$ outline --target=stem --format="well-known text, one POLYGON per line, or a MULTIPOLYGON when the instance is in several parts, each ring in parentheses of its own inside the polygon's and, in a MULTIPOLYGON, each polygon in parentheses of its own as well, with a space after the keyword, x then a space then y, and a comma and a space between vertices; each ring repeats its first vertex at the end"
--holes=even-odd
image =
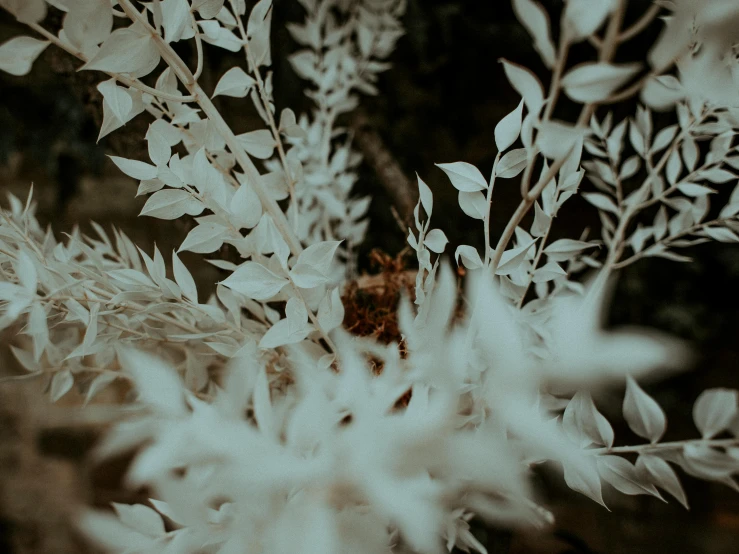
POLYGON ((204 65, 204 58, 202 40, 197 23, 194 13, 193 14, 192 9, 190 13, 194 34, 195 32, 195 37, 197 57, 197 64, 195 73, 193 75, 194 80, 198 80, 202 73, 204 65))
POLYGON ((529 289, 533 281, 534 275, 537 268, 550 233, 553 221, 553 217, 551 217, 545 233, 542 237, 540 243, 539 243, 537 252, 535 256, 528 281, 518 303, 518 308, 521 309, 529 289))
POLYGON ((245 56, 248 66, 252 68, 255 78, 262 106, 267 118, 269 126, 276 144, 277 151, 287 179, 289 193, 291 204, 295 206, 293 213, 293 229, 297 234, 298 226, 298 207, 296 201, 294 183, 287 163, 285 150, 274 118, 261 74, 252 57, 248 45, 247 34, 241 17, 237 15, 235 4, 235 0, 231 0, 232 11, 237 23, 243 43, 245 56))
POLYGON ((496 157, 493 168, 490 182, 487 193, 487 213, 484 222, 485 250, 485 267, 489 264, 491 257, 492 249, 490 245, 490 215, 492 196, 495 183, 497 166, 501 156, 500 151, 496 157))
POLYGON ((547 185, 555 176, 569 156, 572 150, 571 148, 569 153, 554 163, 529 193, 524 197, 506 226, 506 227, 496 246, 495 253, 490 263, 493 273, 497 268, 504 251, 507 245, 513 236, 518 225, 547 185))
POLYGON ((642 31, 654 20, 661 10, 661 6, 655 3, 651 5, 639 19, 629 27, 621 32, 618 37, 618 42, 622 43, 631 39, 642 31))
POLYGON ((131 20, 139 22, 152 32, 153 38, 164 60, 170 65, 204 112, 214 125, 226 143, 249 180, 263 207, 264 211, 270 214, 278 230, 288 245, 292 254, 298 256, 303 250, 298 239, 291 230, 284 214, 277 203, 268 193, 263 186, 259 172, 251 159, 239 143, 234 133, 223 118, 208 96, 202 89, 182 60, 152 27, 149 23, 132 5, 129 0, 118 0, 121 6, 131 20))
POLYGON ((739 438, 731 439, 717 439, 709 440, 699 439, 675 441, 655 444, 634 445, 608 448, 602 448, 585 450, 585 453, 591 455, 613 454, 632 453, 641 453, 647 451, 681 449, 685 446, 696 443, 710 447, 730 447, 735 445, 739 445, 739 438))

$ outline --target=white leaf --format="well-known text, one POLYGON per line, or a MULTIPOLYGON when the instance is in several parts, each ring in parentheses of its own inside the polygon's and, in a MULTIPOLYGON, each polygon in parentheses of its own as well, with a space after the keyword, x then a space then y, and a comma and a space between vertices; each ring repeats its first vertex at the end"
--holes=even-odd
POLYGON ((524 148, 512 150, 503 155, 496 166, 496 176, 502 178, 513 178, 523 171, 528 162, 528 157, 527 150, 524 148))
POLYGON ((566 156, 580 144, 580 150, 582 147, 582 141, 587 133, 587 129, 580 129, 568 124, 551 121, 547 121, 539 124, 536 139, 536 145, 545 157, 552 159, 560 159, 566 156))
MULTIPOLYGON (((523 100, 521 100, 518 106, 510 113, 505 116, 496 126, 494 131, 495 141, 499 152, 502 152, 511 146, 517 140, 521 130, 523 107, 523 100)), ((520 0, 518 1, 530 2, 530 0, 520 0)))
POLYGON ((641 64, 636 63, 617 65, 604 62, 586 62, 571 69, 562 79, 562 86, 568 96, 575 101, 585 103, 590 103, 603 101, 637 74, 641 68, 641 64))
POLYGON ((480 192, 460 192, 458 194, 458 203, 466 215, 475 219, 483 220, 487 214, 488 205, 485 195, 480 192))
POLYGON ((534 47, 538 52, 547 68, 552 68, 555 62, 556 55, 554 46, 551 39, 548 14, 539 4, 531 0, 513 0, 513 8, 516 16, 532 36, 534 39, 534 47))
POLYGON ((543 104, 544 98, 544 90, 538 78, 528 69, 524 67, 513 63, 501 58, 507 78, 513 87, 523 99, 526 106, 531 113, 538 114, 543 104))
POLYGON ((7 10, 17 18, 20 23, 40 23, 45 17, 47 12, 46 3, 42 0, 0 0, 0 5, 7 10))
POLYGON ((544 212, 537 201, 535 204, 535 213, 534 220, 530 232, 533 237, 541 237, 545 235, 549 229, 551 224, 552 218, 544 212))
POLYGON ((677 185, 677 189, 681 192, 687 196, 694 197, 706 196, 716 192, 715 190, 705 186, 697 184, 691 183, 682 183, 677 185))
POLYGON ((140 161, 123 158, 115 156, 108 156, 118 167, 125 174, 137 180, 147 180, 156 178, 157 174, 157 167, 140 161))
POLYGON ((256 81, 248 75, 239 67, 233 67, 225 73, 216 86, 213 97, 220 95, 241 98, 246 97, 249 91, 256 81))
POLYGON ((643 391, 632 377, 627 376, 626 392, 623 404, 623 414, 626 421, 634 433, 655 443, 659 441, 666 429, 666 419, 663 409, 647 393, 643 391))
POLYGON ((178 251, 191 251, 197 253, 210 253, 220 248, 228 233, 228 229, 222 225, 211 222, 200 223, 189 232, 178 251))
POLYGON ((68 392, 72 387, 74 383, 74 377, 69 369, 55 373, 51 381, 50 396, 52 402, 56 402, 68 392))
POLYGON ((88 388, 84 403, 86 405, 100 392, 107 386, 115 380, 119 376, 113 371, 102 373, 96 376, 90 384, 88 388))
POLYGON ((239 143, 250 155, 260 159, 266 159, 271 156, 274 150, 276 143, 274 138, 269 130, 263 129, 242 134, 237 136, 239 143))
POLYGON ((296 264, 290 272, 290 276, 297 286, 301 288, 311 288, 328 282, 335 252, 340 244, 340 241, 326 241, 309 245, 299 256, 296 264))
POLYGON ((193 8, 198 11, 202 18, 207 20, 216 17, 223 7, 226 0, 192 0, 193 8))
POLYGON ((483 263, 478 252, 474 247, 467 245, 461 245, 456 248, 455 257, 458 265, 461 260, 465 267, 473 270, 482 267, 483 263))
POLYGON ((101 82, 97 87, 115 116, 124 124, 128 119, 128 116, 133 107, 133 102, 132 98, 124 88, 117 86, 116 79, 111 79, 106 81, 101 82))
POLYGON ((601 477, 619 491, 624 494, 630 495, 647 494, 659 497, 660 496, 652 484, 648 482, 643 483, 641 477, 634 466, 627 460, 619 456, 611 455, 597 456, 597 463, 598 471, 601 477))
POLYGON ((0 46, 0 70, 4 71, 12 75, 17 76, 27 75, 31 70, 33 63, 41 53, 50 43, 47 41, 40 41, 30 37, 20 36, 7 41, 0 46))
POLYGON ((565 11, 563 15, 563 32, 566 32, 569 39, 575 41, 581 40, 591 35, 601 26, 608 15, 614 9, 615 5, 614 0, 567 0, 565 11))
POLYGON ((602 496, 601 481, 596 466, 595 458, 591 458, 582 461, 576 468, 569 465, 570 464, 563 463, 565 481, 568 487, 589 497, 605 507, 602 496))
POLYGON ((739 397, 736 390, 721 388, 716 388, 703 391, 696 401, 693 408, 693 416, 696 426, 701 433, 704 439, 709 439, 719 433, 727 429, 732 420, 737 413, 737 404, 739 397))
POLYGON ((153 217, 166 220, 176 219, 186 214, 193 216, 199 215, 203 211, 205 207, 200 201, 187 191, 179 189, 167 189, 156 192, 148 199, 139 215, 153 217))
POLYGON ((585 249, 593 247, 597 245, 591 243, 570 239, 559 239, 545 248, 543 252, 555 261, 564 261, 572 255, 585 249))
POLYGON ((165 528, 161 516, 153 509, 143 505, 139 504, 130 505, 113 502, 112 505, 123 524, 138 532, 151 537, 159 537, 165 534, 165 528))
POLYGON ((419 192, 419 198, 422 205, 426 213, 427 217, 431 217, 433 209, 433 195, 430 189, 422 179, 417 175, 418 184, 419 192))
POLYGON ((140 33, 131 28, 123 28, 115 31, 106 39, 95 56, 80 69, 102 71, 110 73, 128 73, 138 77, 146 75, 155 69, 160 60, 160 54, 152 37, 147 33, 140 33))
POLYGON ((190 272, 177 255, 175 251, 172 252, 172 262, 175 281, 182 291, 183 295, 196 304, 198 303, 198 297, 196 284, 190 272))
POLYGON ((474 166, 465 162, 453 162, 455 163, 435 164, 446 173, 454 187, 463 192, 474 192, 487 189, 487 182, 478 169, 474 166))
POLYGON ((508 275, 514 272, 524 260, 527 253, 536 241, 533 239, 521 246, 505 251, 501 257, 499 265, 495 272, 498 275, 508 275))
POLYGON ((262 206, 258 196, 248 182, 242 182, 232 199, 229 208, 232 215, 231 221, 240 229, 245 228, 250 229, 256 226, 261 218, 262 214, 262 206))
POLYGON ((570 400, 564 413, 562 422, 564 430, 572 441, 581 446, 587 446, 592 443, 610 448, 613 444, 614 438, 614 433, 610 424, 606 419, 597 409, 589 393, 580 391, 570 400))
POLYGON ((262 265, 256 262, 248 261, 241 265, 235 272, 222 282, 223 285, 250 298, 257 300, 267 300, 279 293, 289 281, 285 278, 277 275, 262 265))
POLYGON ((317 319, 322 329, 326 332, 328 332, 340 326, 344 318, 345 312, 338 288, 335 288, 331 291, 326 293, 319 306, 317 313, 317 319))
POLYGON ((618 208, 612 199, 604 194, 600 193, 583 193, 582 196, 591 204, 599 209, 613 213, 617 215, 619 214, 618 208))
POLYGON ((448 240, 444 232, 439 229, 432 229, 424 238, 424 244, 433 252, 439 254, 443 252, 448 240))
POLYGON ((138 397, 140 401, 165 414, 175 416, 184 416, 186 412, 182 383, 175 369, 161 358, 142 351, 130 348, 118 348, 118 356, 122 369, 131 376, 138 392, 138 397))
POLYGON ((644 477, 648 477, 651 482, 669 493, 673 496, 688 510, 688 504, 687 499, 679 480, 676 474, 666 461, 656 456, 645 454, 640 454, 636 463, 636 468, 644 477))

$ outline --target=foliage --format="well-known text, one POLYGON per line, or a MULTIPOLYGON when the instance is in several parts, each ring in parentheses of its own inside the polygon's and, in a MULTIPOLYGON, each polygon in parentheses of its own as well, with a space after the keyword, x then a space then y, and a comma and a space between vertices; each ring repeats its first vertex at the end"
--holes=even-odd
POLYGON ((678 2, 669 10, 657 4, 623 30, 626 0, 566 1, 558 29, 550 29, 550 15, 535 0, 513 0, 513 8, 551 74, 548 92, 532 71, 508 59, 500 62, 522 102, 493 129, 498 153, 489 179, 467 162, 441 163, 466 215, 481 222, 485 251, 459 244, 454 258, 467 273, 462 311, 453 270, 440 259, 449 242, 441 229, 431 227, 434 197, 422 179, 408 241, 418 260, 413 303, 402 293, 396 321, 402 342, 353 336, 341 327, 354 247, 364 237, 369 199, 351 196, 359 157, 337 119, 357 106, 357 92, 377 94, 375 82, 401 33, 402 0, 300 0, 306 19, 289 27, 302 49, 289 58, 316 106, 310 115, 275 109, 271 73, 271 0, 260 0, 248 10, 244 0, 0 0, 2 6, 44 39, 17 37, 0 46, 0 68, 22 76, 51 42, 110 78, 99 85, 105 112, 101 138, 146 111, 152 118, 146 137, 150 161, 111 157, 122 172, 139 181, 138 195, 150 195, 140 215, 169 220, 191 215, 197 223, 177 250, 213 255, 226 243, 244 260, 239 265, 217 258, 207 261, 230 273, 205 300, 178 254, 144 253, 117 229, 110 236, 96 224, 96 239, 73 231, 63 243, 37 224, 32 200, 15 199, 0 215, 0 329, 16 325, 26 338, 12 349, 30 378, 46 378, 52 403, 78 387, 86 404, 117 381, 129 381, 138 395, 96 453, 101 458, 139 447, 127 481, 154 491, 149 505, 113 505, 116 514, 85 512, 79 525, 104 547, 121 552, 440 552, 443 546, 486 551, 468 529, 473 513, 500 526, 545 527, 554 517, 536 501, 529 470, 545 460, 561 464, 567 485, 604 505, 603 482, 626 495, 667 493, 688 506, 673 464, 690 474, 738 488, 732 476, 739 470, 737 391, 715 388, 702 393, 692 410, 700 439, 662 443, 667 415, 635 380, 684 366, 689 354, 678 340, 643 329, 602 329, 614 272, 649 255, 687 262, 678 249, 706 241, 739 242, 739 187, 717 211, 709 205, 714 186, 736 181, 739 157, 732 143, 739 120, 735 32, 739 9, 732 0, 678 2), (579 194, 596 209, 602 224, 600 239, 548 238, 562 204, 579 194), (613 427, 592 401, 595 387, 626 383, 622 417, 644 444, 616 446, 613 427), (519 177, 522 200, 494 247, 490 234, 490 209, 495 183, 519 177), (237 136, 210 99, 218 95, 250 99, 265 126, 237 136), (200 87, 204 43, 245 55, 244 65, 228 69, 210 95, 200 87), (616 49, 660 16, 666 16, 665 29, 643 63, 615 63, 616 49), (552 119, 560 94, 583 107, 576 123, 552 119), (642 101, 633 118, 617 121, 605 107, 638 95, 642 101), (588 40, 596 50, 594 59, 569 68, 568 50, 588 40), (189 40, 199 54, 193 71, 176 52, 172 44, 189 40), (65 13, 60 30, 41 27, 49 4, 65 13), (674 123, 655 128, 652 111, 674 113, 674 123))

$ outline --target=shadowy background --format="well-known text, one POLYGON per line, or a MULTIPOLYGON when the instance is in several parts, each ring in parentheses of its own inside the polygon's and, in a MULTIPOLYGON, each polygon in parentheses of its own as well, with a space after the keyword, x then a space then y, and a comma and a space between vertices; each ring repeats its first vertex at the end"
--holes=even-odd
MULTIPOLYGON (((393 67, 379 79, 380 96, 362 99, 363 110, 386 148, 415 186, 415 171, 434 189, 435 201, 434 226, 442 228, 450 239, 450 254, 459 243, 481 246, 481 223, 465 217, 456 204, 456 191, 435 163, 467 161, 488 175, 496 153, 492 132, 497 122, 517 105, 518 98, 505 79, 499 57, 525 65, 544 78, 547 74, 522 26, 515 20, 508 1, 448 0, 410 0, 404 23, 407 32, 391 59, 393 67)), ((96 144, 103 109, 95 85, 105 77, 97 72, 76 72, 79 62, 50 45, 25 78, 0 73, 0 189, 24 198, 32 181, 42 223, 52 223, 58 235, 77 223, 90 233, 89 220, 120 227, 141 247, 150 251, 155 242, 165 254, 180 243, 193 223, 136 217, 145 199, 135 199, 136 183, 117 172, 105 153, 147 160, 143 136, 152 117, 144 114, 96 144)), ((686 252, 696 258, 690 265, 657 259, 644 260, 622 272, 612 308, 611 323, 653 326, 691 341, 699 358, 693 371, 645 387, 667 411, 669 424, 665 441, 698 436, 690 418, 693 401, 703 389, 716 386, 739 387, 737 328, 739 246, 707 243, 686 252)), ((543 534, 480 530, 491 553, 666 553, 675 551, 724 554, 739 552, 739 494, 729 489, 681 475, 692 508, 687 514, 673 498, 667 506, 652 498, 605 494, 611 513, 546 475, 541 480, 542 495, 558 516, 554 531, 543 534)), ((312 108, 302 93, 304 85, 295 75, 285 57, 297 48, 285 29, 285 22, 302 20, 302 10, 295 0, 275 0, 273 23, 273 53, 277 109, 290 106, 298 113, 312 108)), ((403 249, 407 232, 400 229, 389 211, 390 201, 373 170, 363 165, 357 193, 374 195, 369 232, 360 257, 360 268, 368 269, 367 253, 377 246, 393 256, 403 249)), ((599 225, 595 210, 579 199, 572 199, 558 215, 553 236, 578 237, 587 226, 597 238, 599 225)), ((493 237, 497 237, 519 201, 518 180, 497 183, 492 216, 493 237)), ((218 105, 238 133, 263 126, 247 99, 217 98, 218 105)), ((622 390, 605 392, 598 404, 615 426, 618 443, 640 442, 619 419, 622 390)), ((203 85, 208 92, 226 70, 243 57, 208 47, 203 85)), ((661 28, 659 21, 619 51, 618 60, 641 60, 661 28)), ((212 288, 222 275, 197 255, 185 253, 183 258, 203 286, 212 288)), ((0 9, 0 41, 27 32, 0 9)), ((572 120, 580 110, 563 97, 554 117, 572 120)), ((626 21, 632 21, 650 4, 647 0, 632 0, 626 21)), ((617 121, 634 113, 635 102, 613 107, 617 121)), ((573 49, 572 62, 587 60, 593 51, 586 45, 573 49)), ((542 0, 557 21, 562 0, 542 0)), ((61 15, 52 9, 45 25, 56 28, 61 15)), ((71 459, 70 449, 48 447, 52 453, 71 459)), ((177 46, 185 59, 193 59, 188 45, 177 46)))

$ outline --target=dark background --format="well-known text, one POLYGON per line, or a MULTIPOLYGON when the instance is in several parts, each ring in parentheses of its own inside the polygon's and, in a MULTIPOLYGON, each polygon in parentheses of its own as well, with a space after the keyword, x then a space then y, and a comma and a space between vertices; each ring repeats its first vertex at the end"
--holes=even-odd
MULTIPOLYGON (((380 77, 380 96, 363 99, 363 108, 387 149, 410 179, 416 172, 433 188, 436 208, 433 226, 442 228, 450 239, 449 253, 461 243, 481 246, 481 224, 466 217, 456 205, 456 192, 435 163, 467 161, 488 175, 496 153, 493 137, 494 125, 517 105, 518 99, 505 79, 499 60, 501 56, 531 68, 546 81, 547 72, 531 46, 530 38, 514 18, 508 1, 460 0, 410 0, 404 23, 407 32, 391 59, 394 67, 380 77)), ((179 244, 191 225, 188 221, 167 222, 136 217, 145 199, 134 199, 136 184, 118 173, 104 154, 146 159, 144 136, 151 117, 144 114, 96 144, 102 105, 94 86, 104 77, 96 72, 76 72, 79 63, 50 45, 27 77, 0 76, 0 188, 24 198, 32 181, 42 223, 52 223, 58 235, 78 223, 88 232, 87 220, 120 227, 141 247, 150 250, 155 242, 164 253, 179 244)), ((667 441, 698 436, 691 420, 692 404, 702 389, 716 386, 739 387, 736 284, 739 278, 739 248, 733 245, 703 244, 686 252, 696 258, 690 265, 650 258, 622 271, 611 315, 611 324, 640 324, 666 330, 691 342, 698 356, 694 369, 664 382, 645 385, 668 413, 667 441)), ((541 552, 664 553, 676 551, 717 554, 739 552, 739 495, 727 488, 681 475, 693 511, 686 513, 674 499, 667 506, 652 498, 605 495, 612 514, 548 477, 542 478, 542 493, 558 518, 555 531, 546 534, 486 532, 490 552, 541 552)), ((285 57, 296 49, 283 23, 302 20, 302 10, 295 0, 274 0, 273 53, 277 110, 289 106, 298 113, 312 108, 302 94, 303 84, 294 74, 285 57)), ((371 168, 362 165, 358 192, 374 196, 370 227, 359 266, 368 269, 367 252, 376 246, 395 256, 404 246, 405 236, 389 212, 389 198, 371 168)), ((589 225, 597 237, 598 221, 594 210, 579 199, 572 199, 557 218, 553 237, 577 237, 589 225)), ((498 184, 492 214, 493 237, 497 237, 519 201, 517 180, 498 184)), ((237 133, 262 127, 248 101, 219 97, 218 104, 237 133)), ((603 393, 599 405, 616 427, 617 444, 638 442, 619 419, 622 390, 603 393)), ((242 57, 208 47, 203 85, 209 92, 224 71, 242 57)), ((641 59, 661 29, 659 21, 619 51, 618 60, 641 59)), ((222 277, 217 270, 199 262, 200 255, 182 256, 206 288, 222 277)), ((0 10, 0 41, 26 31, 0 10)), ((572 120, 580 110, 563 98, 554 117, 572 120)), ((645 0, 632 0, 626 22, 634 20, 650 4, 645 0)), ((593 49, 585 45, 573 49, 572 62, 591 58, 593 49)), ((617 121, 633 113, 635 102, 613 107, 617 121)), ((546 0, 542 2, 557 19, 562 0, 546 0)), ((46 26, 58 26, 59 14, 50 13, 46 26)), ((193 56, 186 45, 180 51, 186 60, 193 56)))

